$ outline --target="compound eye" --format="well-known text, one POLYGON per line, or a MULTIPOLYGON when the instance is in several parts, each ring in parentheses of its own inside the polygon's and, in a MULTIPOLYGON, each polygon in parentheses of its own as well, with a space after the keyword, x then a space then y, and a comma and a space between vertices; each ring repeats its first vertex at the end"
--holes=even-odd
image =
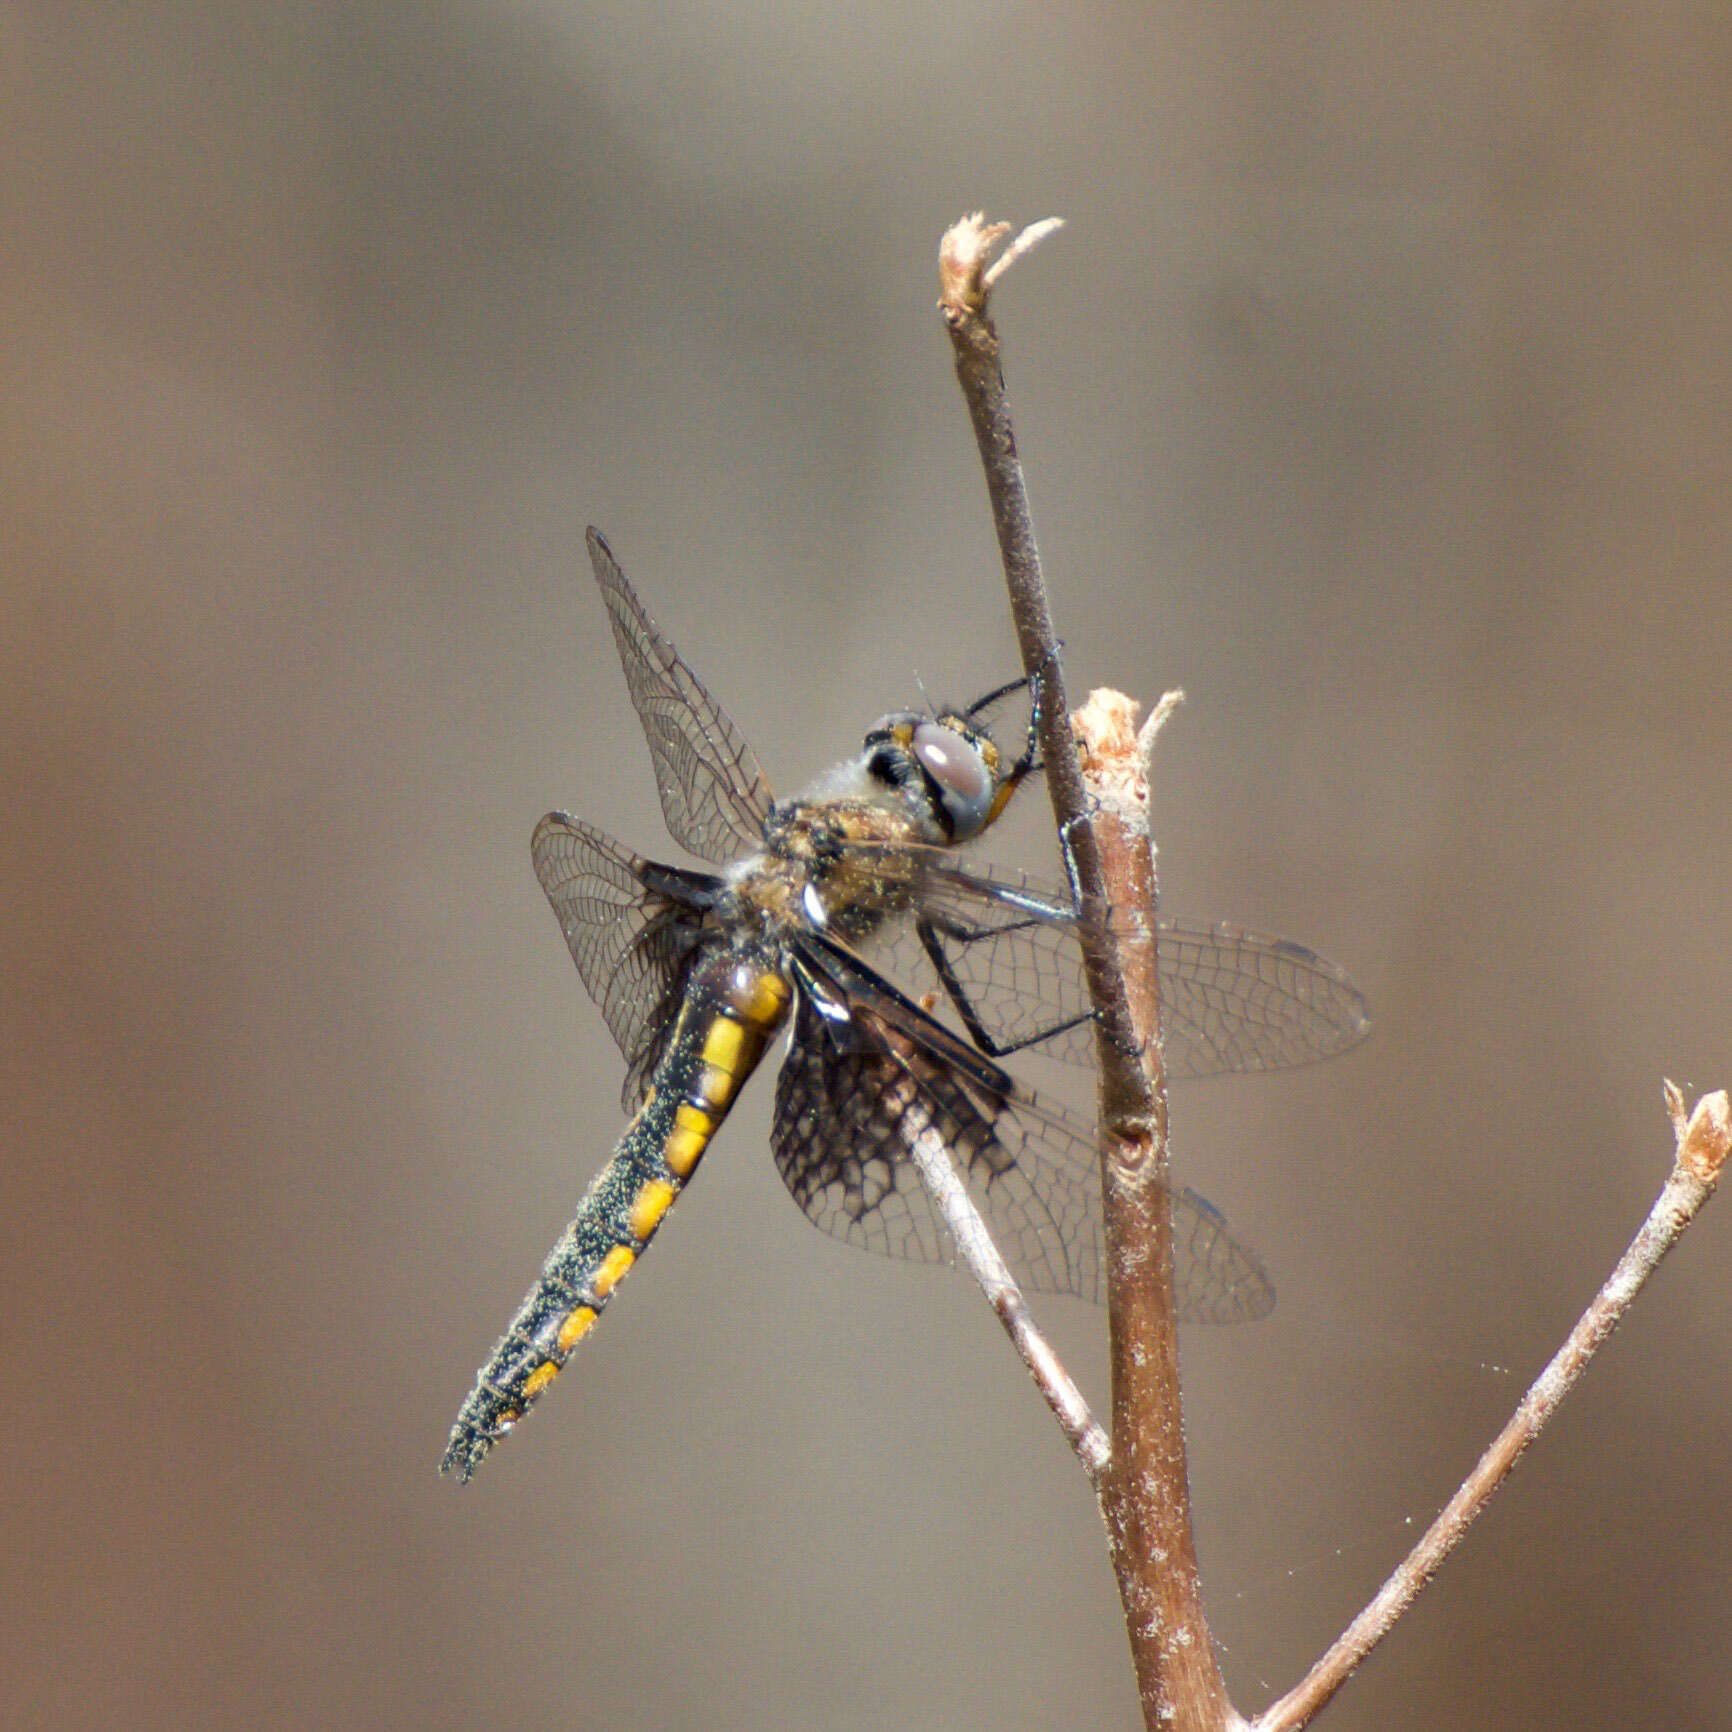
POLYGON ((964 840, 978 833, 989 822, 995 790, 993 778, 980 748, 956 730, 933 722, 922 722, 915 728, 910 743, 911 749, 940 792, 955 840, 964 840))

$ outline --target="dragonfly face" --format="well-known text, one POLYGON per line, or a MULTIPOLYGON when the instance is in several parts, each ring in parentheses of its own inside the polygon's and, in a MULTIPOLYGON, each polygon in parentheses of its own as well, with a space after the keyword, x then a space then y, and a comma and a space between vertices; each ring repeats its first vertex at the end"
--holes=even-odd
MULTIPOLYGON (((627 1061, 623 1100, 631 1120, 463 1404, 442 1465, 464 1480, 552 1381, 648 1243, 774 1035, 791 1019, 794 1029, 778 1081, 771 1150, 788 1190, 816 1226, 866 1248, 914 1260, 943 1260, 949 1247, 907 1152, 913 1138, 935 1127, 976 1191, 1008 1257, 1034 1288, 1098 1297, 1101 1275, 1099 1179, 1092 1128, 1018 1084, 997 1060, 1026 1046, 1066 1059, 1087 1058, 1089 1012, 1081 987, 1080 941, 1090 927, 1139 917, 1085 906, 1022 877, 963 865, 953 851, 995 821, 1033 764, 1033 727, 1020 755, 1008 762, 979 717, 1008 687, 962 713, 893 713, 872 726, 859 754, 792 799, 774 802, 750 746, 648 617, 601 536, 592 529, 587 542, 673 838, 720 874, 648 862, 576 818, 550 813, 535 830, 532 857, 579 971, 627 1061), (929 984, 919 1003, 891 982, 906 967, 929 984), (945 1004, 948 1022, 922 1006, 945 1004)), ((1162 920, 1159 955, 1170 1074, 1261 1070, 1321 1058, 1356 1042, 1367 1029, 1362 999, 1338 969, 1299 945, 1226 927, 1192 927, 1162 920)), ((1172 1194, 1180 1316, 1201 1322, 1263 1316, 1274 1298, 1265 1272, 1204 1200, 1182 1190, 1172 1194)))
POLYGON ((1001 814, 1010 796, 1033 762, 1034 719, 1023 757, 1006 770, 994 741, 965 716, 946 713, 932 719, 907 711, 882 718, 865 737, 862 763, 866 775, 884 787, 902 790, 920 840, 937 845, 959 844, 973 839, 1001 814))

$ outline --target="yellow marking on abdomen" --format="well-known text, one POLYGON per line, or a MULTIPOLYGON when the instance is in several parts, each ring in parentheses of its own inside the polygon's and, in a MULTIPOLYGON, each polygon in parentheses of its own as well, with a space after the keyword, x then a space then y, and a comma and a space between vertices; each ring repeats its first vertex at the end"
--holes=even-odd
POLYGON ((534 1398, 557 1376, 561 1368, 559 1364, 552 1360, 546 1360, 524 1379, 523 1394, 526 1401, 534 1398))
POLYGON ((605 1299, 636 1261, 635 1254, 628 1246, 616 1245, 606 1255, 591 1278, 589 1285, 596 1298, 605 1299))
POLYGON ((704 1063, 733 1077, 738 1077, 740 1056, 744 1048, 746 1031, 743 1025, 732 1017, 717 1015, 712 1022, 705 1037, 701 1056, 704 1063))
POLYGON ((627 1219, 628 1229, 636 1240, 645 1241, 651 1236, 677 1195, 676 1187, 661 1180, 649 1180, 638 1192, 631 1206, 627 1219))
POLYGON ((714 1119, 701 1108, 687 1103, 682 1103, 676 1108, 674 1128, 664 1148, 663 1157, 670 1170, 682 1180, 690 1176, 716 1129, 714 1119))
POLYGON ((700 1106, 719 1116, 739 1091, 740 1081, 738 1077, 716 1066, 705 1063, 700 1068, 692 1084, 691 1103, 700 1106))
POLYGON ((732 1001, 743 1018, 760 1026, 773 1024, 778 1021, 789 999, 788 983, 774 973, 766 971, 755 975, 745 988, 736 992, 732 1001))
POLYGON ((597 1317, 597 1311, 586 1305, 578 1305, 567 1316, 561 1326, 556 1341, 558 1351, 568 1354, 593 1326, 597 1317))

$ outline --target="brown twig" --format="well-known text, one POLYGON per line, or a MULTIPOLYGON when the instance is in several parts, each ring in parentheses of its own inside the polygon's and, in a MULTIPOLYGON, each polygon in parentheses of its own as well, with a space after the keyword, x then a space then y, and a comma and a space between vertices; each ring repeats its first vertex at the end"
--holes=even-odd
MULTIPOLYGON (((1170 1216, 1164 1182, 1167 1162, 1165 1081, 1160 1054, 1156 956, 1153 919, 1136 942, 1091 941, 1085 948, 1086 983, 1097 1018, 1104 1205, 1113 1397, 1112 1457, 1098 1483, 1147 1726, 1208 1732, 1237 1723, 1217 1667, 1203 1608, 1191 1525, 1180 1399, 1170 1216)), ((1025 671, 1041 679, 1043 760, 1055 817, 1070 847, 1079 888, 1085 896, 1153 912, 1156 886, 1147 819, 1147 790, 1127 699, 1080 753, 1071 731, 1063 679, 1003 377, 997 333, 987 313, 987 295, 1007 265, 1056 224, 1036 225, 991 263, 1009 229, 974 215, 948 230, 940 248, 941 306, 984 468, 1025 671)))
MULTIPOLYGON (((946 232, 940 247, 941 311, 952 341, 956 368, 982 460, 1024 671, 1041 679, 1042 702, 1040 746, 1056 821, 1069 838, 1080 887, 1086 895, 1103 895, 1105 882, 1089 817, 1089 798, 1070 724, 1065 685, 1002 371, 997 331, 987 314, 987 294, 1009 260, 1030 250, 1029 236, 1052 234, 1059 219, 1047 219, 1026 231, 993 263, 1000 245, 1012 232, 1009 224, 986 224, 978 213, 963 219, 946 232)), ((1111 1082, 1122 1098, 1148 1110, 1149 1095, 1134 1055, 1138 1050, 1128 995, 1108 956, 1093 955, 1088 958, 1090 997, 1115 1050, 1111 1082)))
POLYGON ((1681 1093, 1669 1081, 1664 1087, 1677 1148, 1672 1172, 1639 1232, 1561 1348, 1531 1386, 1508 1423, 1418 1543, 1366 1607, 1298 1685, 1252 1722, 1253 1732, 1297 1732, 1323 1707, 1411 1604, 1511 1472, 1624 1315, 1641 1288, 1713 1192, 1732 1145, 1732 1107, 1724 1090, 1701 1098, 1687 1118, 1681 1093))
MULTIPOLYGON (((1106 1508, 1122 1599, 1131 1629, 1147 1629, 1152 1653, 1138 1660, 1145 1715, 1150 1724, 1213 1728, 1235 1724, 1206 1623, 1192 1527, 1182 1418, 1171 1216, 1166 1185, 1168 1166, 1167 1096, 1159 1027, 1158 964, 1152 919, 1146 937, 1120 945, 1137 1037, 1152 1098, 1148 1119, 1110 1118, 1103 1096, 1103 1172, 1109 1279, 1109 1336, 1113 1394, 1113 1462, 1106 1508)), ((1150 835, 1145 739, 1136 729, 1137 707, 1120 693, 1097 691, 1073 721, 1083 749, 1084 779, 1097 803, 1095 822, 1111 905, 1154 911, 1157 895, 1154 850, 1150 835)))

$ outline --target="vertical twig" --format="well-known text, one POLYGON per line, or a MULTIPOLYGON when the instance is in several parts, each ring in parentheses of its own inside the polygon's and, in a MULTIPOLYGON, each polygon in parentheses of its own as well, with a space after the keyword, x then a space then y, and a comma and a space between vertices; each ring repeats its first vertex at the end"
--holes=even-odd
POLYGON ((1160 1038, 1157 954, 1152 916, 1157 895, 1154 849, 1150 837, 1145 741, 1136 731, 1136 704, 1119 693, 1096 692, 1075 719, 1086 783, 1093 797, 1107 900, 1116 907, 1149 910, 1148 936, 1122 943, 1121 954, 1150 1101, 1148 1116, 1111 1116, 1103 1095, 1103 1171, 1109 1278, 1109 1342, 1113 1402, 1111 1495, 1105 1503, 1124 1608, 1135 1642, 1140 1628, 1151 1651, 1139 1668, 1146 1715, 1184 1702, 1191 1713, 1176 1724, 1212 1728, 1235 1723, 1206 1623, 1191 1517, 1183 1427, 1168 1172, 1167 1096, 1160 1038))
MULTIPOLYGON (((1132 943, 1093 942, 1084 950, 1088 987, 1098 1020, 1102 1154, 1113 1397, 1112 1458, 1098 1485, 1147 1726, 1208 1732, 1237 1723, 1217 1667, 1202 1603, 1191 1525, 1180 1399, 1170 1216, 1164 1182, 1167 1158, 1165 1081, 1160 1056, 1157 958, 1152 917, 1145 936, 1132 943)), ((987 294, 1009 263, 1057 224, 1036 225, 990 265, 1008 226, 987 224, 976 214, 951 228, 940 247, 941 308, 983 464, 1025 670, 1043 679, 1042 751, 1055 817, 1069 841, 1082 893, 1124 907, 1154 909, 1155 879, 1142 768, 1127 710, 1089 742, 1087 775, 1074 738, 1001 365, 997 333, 987 313, 987 294)))
MULTIPOLYGON (((1041 677, 1043 698, 1040 747, 1055 818, 1070 839, 1080 886, 1088 895, 1102 895, 1105 881, 1089 816, 1089 800, 1071 730, 1066 689, 1001 367, 998 334, 987 313, 987 296, 1009 262, 1059 226, 1055 218, 1033 226, 989 266, 1011 226, 987 223, 976 213, 947 231, 940 246, 941 312, 952 340, 956 369, 981 456, 1025 674, 1041 677)), ((1139 1065, 1122 1057, 1137 1050, 1132 1013, 1122 976, 1104 954, 1088 957, 1090 997, 1119 1057, 1113 1063, 1113 1085, 1124 1099, 1148 1107, 1148 1093, 1139 1065)))

